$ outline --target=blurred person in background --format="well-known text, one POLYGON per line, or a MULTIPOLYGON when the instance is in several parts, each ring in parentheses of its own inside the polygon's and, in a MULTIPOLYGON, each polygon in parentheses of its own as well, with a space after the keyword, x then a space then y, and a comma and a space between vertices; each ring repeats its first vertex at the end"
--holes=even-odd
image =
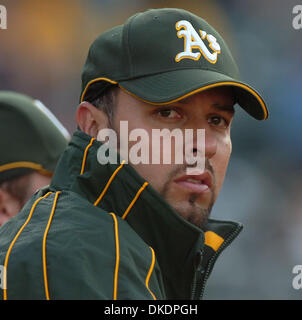
POLYGON ((0 226, 19 213, 22 208, 32 195, 39 189, 49 184, 58 160, 63 151, 66 147, 69 139, 69 135, 67 131, 53 114, 41 102, 30 97, 22 94, 10 91, 1 91, 0 96, 0 148, 1 152, 0 157, 0 226))

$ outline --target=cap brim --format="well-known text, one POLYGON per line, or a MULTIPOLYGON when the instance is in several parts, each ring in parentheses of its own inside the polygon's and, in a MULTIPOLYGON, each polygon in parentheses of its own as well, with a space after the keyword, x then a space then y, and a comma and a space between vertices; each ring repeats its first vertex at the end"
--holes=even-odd
POLYGON ((203 91, 212 88, 223 86, 230 86, 234 88, 236 102, 249 114, 258 120, 265 120, 268 116, 268 111, 265 103, 261 96, 253 88, 242 82, 233 79, 223 74, 207 70, 193 69, 184 69, 157 74, 119 82, 119 86, 127 91, 127 92, 148 103, 162 105, 167 104, 181 100, 189 96, 203 91))

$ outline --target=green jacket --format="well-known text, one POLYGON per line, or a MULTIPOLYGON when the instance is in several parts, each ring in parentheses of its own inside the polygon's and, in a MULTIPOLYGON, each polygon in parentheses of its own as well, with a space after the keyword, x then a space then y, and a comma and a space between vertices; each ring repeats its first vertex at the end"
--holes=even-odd
POLYGON ((242 228, 241 224, 210 219, 206 229, 202 230, 180 217, 129 164, 100 165, 97 160, 97 152, 101 143, 77 130, 59 162, 50 186, 40 190, 34 195, 19 214, 0 228, 0 264, 6 267, 6 289, 0 289, 0 299, 202 299, 205 284, 219 255, 238 234, 242 228))

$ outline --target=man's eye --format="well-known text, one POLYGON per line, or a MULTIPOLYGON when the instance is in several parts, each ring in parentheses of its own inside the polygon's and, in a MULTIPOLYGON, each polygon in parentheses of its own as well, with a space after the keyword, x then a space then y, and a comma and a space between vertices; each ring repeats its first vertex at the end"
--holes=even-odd
POLYGON ((226 128, 230 125, 229 124, 226 119, 220 116, 213 116, 209 118, 208 122, 213 125, 221 128, 226 128))
POLYGON ((158 112, 160 116, 165 118, 172 119, 176 119, 181 117, 179 113, 176 111, 172 109, 161 109, 163 110, 159 110, 159 112, 158 112))

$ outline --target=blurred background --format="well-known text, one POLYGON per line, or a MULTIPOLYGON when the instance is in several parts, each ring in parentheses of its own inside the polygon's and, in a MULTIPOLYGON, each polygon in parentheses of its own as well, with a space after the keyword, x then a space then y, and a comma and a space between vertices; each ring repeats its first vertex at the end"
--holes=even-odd
POLYGON ((266 100, 270 113, 269 119, 263 122, 254 121, 238 107, 232 130, 233 152, 223 189, 212 213, 213 218, 241 221, 245 227, 240 236, 220 257, 208 282, 204 299, 302 299, 302 290, 293 290, 292 281, 295 275, 291 272, 295 265, 302 265, 302 149, 301 145, 302 99, 302 29, 296 30, 292 27, 293 8, 300 1, 266 0, 187 0, 183 1, 135 0, 1 0, 0 4, 6 6, 8 14, 8 30, 0 30, 0 90, 12 90, 24 93, 42 101, 72 133, 76 129, 75 112, 79 100, 81 81, 81 72, 90 44, 102 31, 124 22, 132 14, 149 8, 172 7, 187 9, 207 20, 225 38, 239 66, 242 79, 258 89, 266 100))

